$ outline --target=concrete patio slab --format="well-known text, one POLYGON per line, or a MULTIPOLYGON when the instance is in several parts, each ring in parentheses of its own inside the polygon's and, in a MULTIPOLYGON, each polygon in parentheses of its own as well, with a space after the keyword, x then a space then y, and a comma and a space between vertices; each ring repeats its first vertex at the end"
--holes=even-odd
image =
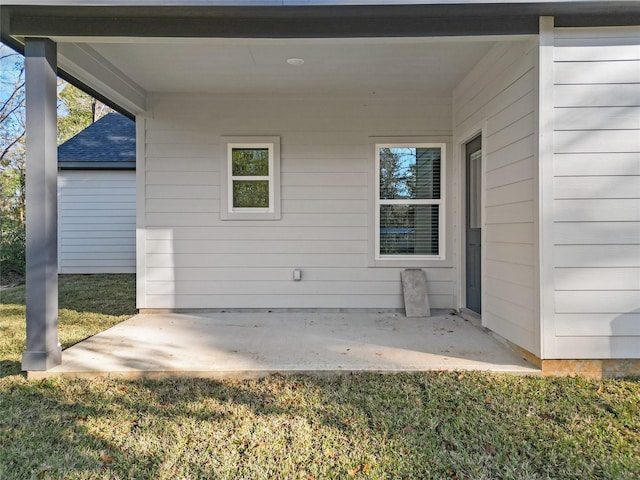
POLYGON ((329 373, 359 371, 389 372, 443 370, 480 370, 516 374, 539 375, 540 371, 485 331, 457 315, 440 315, 427 318, 408 318, 399 313, 327 313, 303 312, 211 312, 192 314, 148 314, 138 315, 65 350, 62 364, 46 372, 30 372, 30 377, 65 376, 69 377, 114 376, 130 378, 180 376, 216 378, 231 377, 259 377, 274 373, 329 373))

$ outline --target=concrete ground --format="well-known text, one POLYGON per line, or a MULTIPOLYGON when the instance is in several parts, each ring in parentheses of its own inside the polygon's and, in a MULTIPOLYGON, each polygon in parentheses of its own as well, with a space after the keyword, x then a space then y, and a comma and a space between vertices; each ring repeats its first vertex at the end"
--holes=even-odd
POLYGON ((65 350, 62 364, 47 372, 31 372, 30 377, 53 376, 116 376, 129 378, 179 376, 219 378, 228 377, 257 377, 275 373, 328 373, 358 371, 390 372, 440 370, 475 370, 536 375, 541 372, 485 331, 459 316, 446 314, 424 318, 407 318, 401 313, 327 313, 303 312, 211 312, 192 314, 146 314, 138 315, 65 350))

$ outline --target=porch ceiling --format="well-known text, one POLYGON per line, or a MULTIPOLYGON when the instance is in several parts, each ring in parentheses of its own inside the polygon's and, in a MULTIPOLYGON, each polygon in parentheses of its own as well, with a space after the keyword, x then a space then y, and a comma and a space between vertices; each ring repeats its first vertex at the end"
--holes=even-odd
POLYGON ((0 4, 0 36, 4 42, 21 51, 26 38, 52 38, 58 41, 59 74, 72 82, 124 111, 135 114, 146 111, 146 94, 157 91, 280 94, 390 92, 412 94, 449 92, 489 47, 492 41, 486 35, 532 35, 538 34, 539 16, 554 16, 556 26, 623 25, 636 22, 640 11, 640 2, 625 0, 518 0, 499 2, 492 0, 419 1, 409 0, 373 0, 369 2, 334 0, 250 0, 235 2, 212 0, 139 0, 134 1, 116 0, 87 1, 71 0, 6 0, 0 4), (292 56, 305 58, 306 64, 295 71, 283 62, 292 56))
POLYGON ((147 92, 212 93, 230 95, 318 95, 325 94, 350 95, 357 94, 448 95, 464 76, 494 44, 496 37, 487 37, 328 39, 263 39, 107 38, 85 38, 53 37, 59 44, 60 55, 64 58, 69 51, 81 49, 84 55, 105 66, 121 78, 147 92), (292 66, 287 63, 288 58, 300 58, 304 60, 303 66, 292 66))

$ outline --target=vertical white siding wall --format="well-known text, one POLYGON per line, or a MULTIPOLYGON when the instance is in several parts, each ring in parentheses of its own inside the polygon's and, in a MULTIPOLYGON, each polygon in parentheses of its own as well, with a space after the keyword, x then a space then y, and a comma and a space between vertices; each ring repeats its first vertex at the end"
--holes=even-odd
POLYGON ((624 28, 590 28, 555 29, 554 68, 554 193, 555 319, 556 351, 558 358, 640 358, 640 27, 624 28))
POLYGON ((518 42, 498 43, 454 90, 454 144, 458 145, 466 140, 466 136, 483 129, 484 177, 483 248, 483 293, 482 320, 484 325, 514 343, 537 355, 540 351, 539 316, 537 280, 537 194, 537 158, 536 154, 537 136, 537 43, 535 38, 518 42))
POLYGON ((135 240, 136 196, 135 171, 80 170, 61 170, 58 176, 58 186, 59 272, 79 274, 86 273, 135 273, 135 240))
MULTIPOLYGON (((376 97, 270 98, 156 95, 153 99, 153 116, 146 121, 146 142, 144 190, 146 241, 144 295, 139 300, 139 308, 402 308, 400 268, 369 267, 370 210, 373 198, 371 136, 423 136, 434 141, 451 141, 451 102, 449 98, 397 98, 381 99, 376 97), (281 221, 224 221, 220 219, 220 165, 226 154, 221 135, 281 136, 281 221), (292 269, 302 268, 302 282, 292 282, 292 269)), ((442 268, 427 269, 431 307, 448 308, 455 306, 453 261, 449 258, 442 268)))

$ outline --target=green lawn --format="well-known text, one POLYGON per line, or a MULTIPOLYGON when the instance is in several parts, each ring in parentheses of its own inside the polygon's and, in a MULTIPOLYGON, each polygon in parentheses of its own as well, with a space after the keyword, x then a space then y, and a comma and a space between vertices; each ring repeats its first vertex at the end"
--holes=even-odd
MULTIPOLYGON (((65 348, 108 328, 136 314, 135 301, 135 275, 117 274, 112 275, 62 275, 59 280, 59 333, 61 345, 65 348)), ((0 378, 19 373, 21 355, 25 348, 25 287, 23 285, 0 291, 0 378)))
MULTIPOLYGON (((191 380, 131 381, 108 379, 78 380, 28 380, 15 372, 0 378, 0 479, 271 479, 380 478, 397 479, 640 479, 640 382, 636 380, 595 381, 578 378, 532 378, 474 373, 441 372, 392 375, 364 374, 323 377, 285 377, 277 375, 260 380, 234 381, 191 380)), ((67 330, 65 344, 70 344, 133 313, 133 280, 128 276, 62 277, 60 306, 73 313, 61 314, 61 332, 67 330), (111 304, 96 303, 94 298, 110 298, 111 304)), ((2 339, 0 357, 13 367, 23 347, 23 333, 9 332, 19 328, 24 309, 20 287, 2 293, 2 339)))

